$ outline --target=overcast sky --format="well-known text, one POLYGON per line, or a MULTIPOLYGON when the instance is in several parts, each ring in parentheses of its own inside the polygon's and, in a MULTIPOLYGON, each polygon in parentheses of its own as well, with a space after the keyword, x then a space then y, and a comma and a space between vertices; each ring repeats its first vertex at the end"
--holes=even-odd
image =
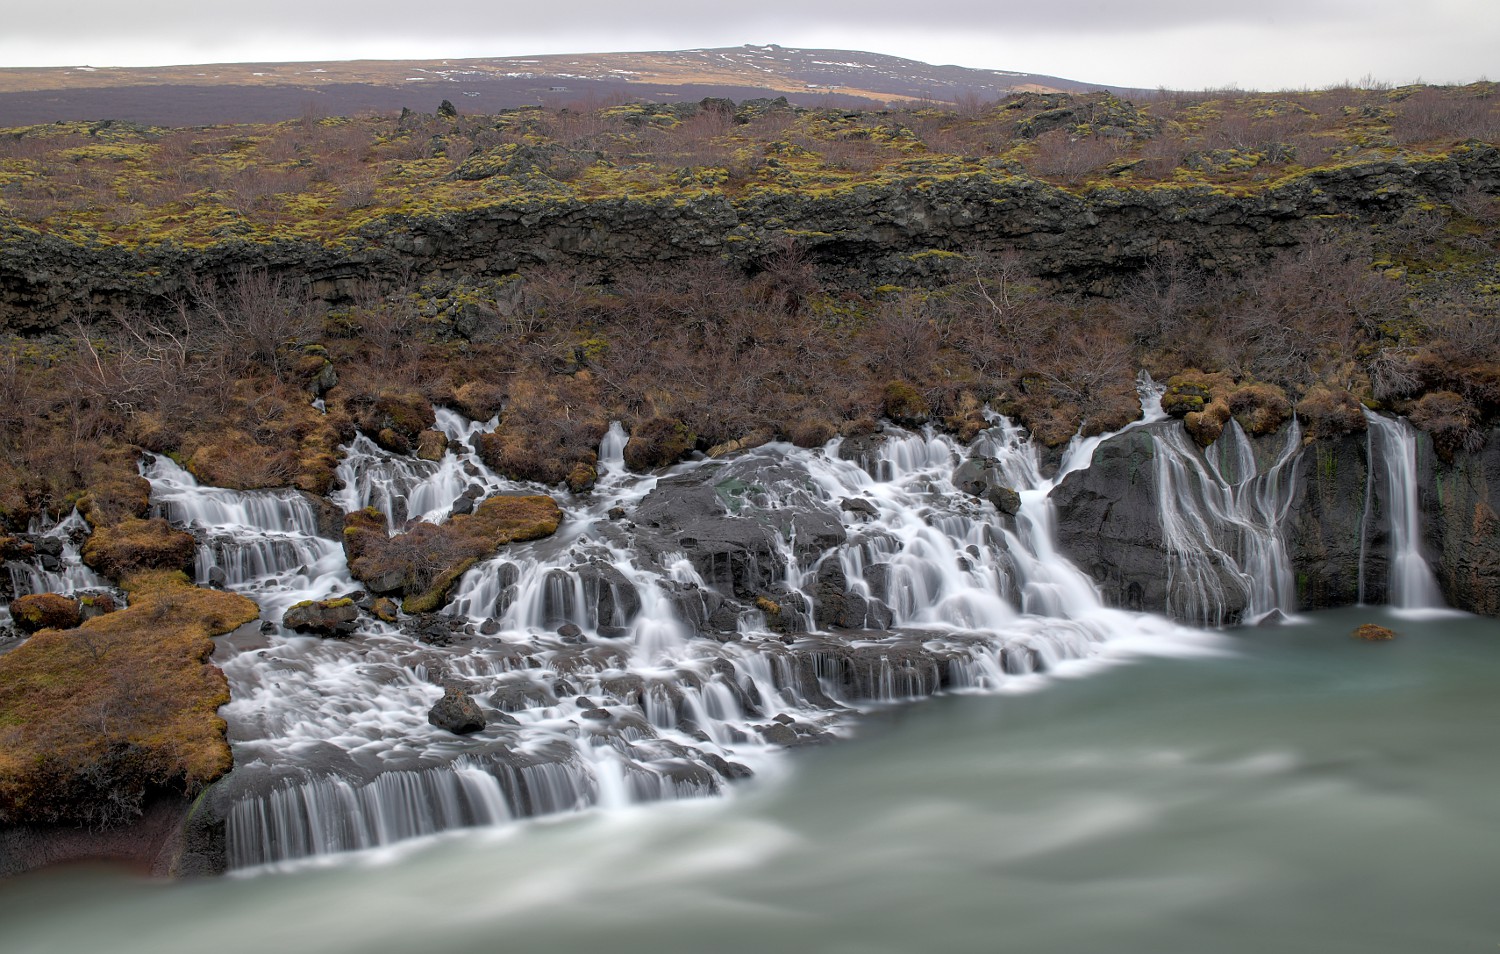
POLYGON ((1188 88, 1235 85, 1263 89, 1314 87, 1368 76, 1397 83, 1500 80, 1500 0, 1093 0, 831 0, 753 0, 739 5, 698 0, 526 0, 449 0, 443 4, 388 0, 261 0, 234 4, 202 0, 73 0, 65 5, 19 0, 0 20, 0 66, 129 65, 371 58, 448 58, 732 46, 748 43, 861 50, 973 67, 1034 72, 1109 85, 1188 88))

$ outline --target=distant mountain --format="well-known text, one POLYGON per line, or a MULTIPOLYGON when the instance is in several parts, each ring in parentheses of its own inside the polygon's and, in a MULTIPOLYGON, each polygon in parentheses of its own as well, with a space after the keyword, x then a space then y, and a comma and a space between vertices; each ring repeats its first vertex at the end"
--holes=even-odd
POLYGON ((930 101, 947 103, 993 99, 1014 91, 1081 91, 1106 87, 1045 75, 930 64, 897 57, 855 51, 794 49, 771 45, 661 52, 575 54, 456 60, 235 64, 133 68, 76 67, 0 69, 0 127, 64 120, 119 120, 165 125, 282 120, 308 114, 342 115, 409 108, 430 112, 445 98, 464 112, 487 112, 527 105, 590 105, 622 100, 675 101, 715 96, 736 99, 785 96, 795 104, 870 107, 892 102, 930 101))

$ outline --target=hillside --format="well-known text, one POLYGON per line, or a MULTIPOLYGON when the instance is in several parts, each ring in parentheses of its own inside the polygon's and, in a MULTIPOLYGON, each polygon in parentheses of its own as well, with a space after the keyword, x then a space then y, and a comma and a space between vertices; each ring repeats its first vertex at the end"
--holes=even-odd
POLYGON ((982 101, 1015 91, 1077 92, 1100 87, 1051 76, 928 64, 896 57, 846 50, 811 50, 749 45, 735 48, 629 53, 576 54, 434 61, 376 61, 191 65, 141 68, 77 67, 0 69, 0 125, 108 119, 163 125, 277 121, 308 115, 345 115, 410 108, 430 112, 448 98, 466 112, 489 112, 530 105, 600 104, 623 101, 684 102, 710 97, 747 98, 785 96, 794 104, 870 107, 891 103, 982 101))

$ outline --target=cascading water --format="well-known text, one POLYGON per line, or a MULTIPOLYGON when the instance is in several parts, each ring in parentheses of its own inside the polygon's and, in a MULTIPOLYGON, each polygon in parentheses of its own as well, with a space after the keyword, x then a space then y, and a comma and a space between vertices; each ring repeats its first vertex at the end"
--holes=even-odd
POLYGON ((1258 469, 1254 450, 1238 422, 1232 419, 1207 453, 1198 452, 1180 426, 1152 430, 1158 503, 1168 568, 1168 610, 1174 617, 1205 625, 1220 625, 1241 620, 1254 621, 1276 611, 1288 615, 1296 610, 1295 582, 1281 527, 1296 491, 1295 462, 1301 449, 1301 431, 1295 419, 1285 427, 1280 452, 1265 470, 1258 469))
POLYGON ((28 532, 34 554, 30 559, 6 559, 3 566, 6 579, 0 581, 0 586, 6 586, 0 593, 0 626, 10 623, 9 600, 30 594, 53 593, 68 596, 111 590, 109 582, 96 574, 82 562, 79 545, 88 532, 87 524, 74 509, 65 517, 50 526, 34 520, 28 532))
MULTIPOLYGON (((772 444, 729 460, 689 462, 662 474, 632 475, 623 468, 624 431, 614 425, 601 446, 599 486, 588 497, 558 497, 567 517, 554 537, 508 547, 462 577, 444 614, 398 626, 363 617, 353 638, 321 640, 274 626, 295 601, 356 594, 339 545, 318 535, 317 511, 305 497, 289 491, 238 492, 203 487, 165 458, 147 467, 155 503, 171 521, 198 529, 200 578, 246 593, 261 602, 266 632, 228 636, 219 654, 234 700, 224 708, 238 767, 221 785, 232 800, 227 819, 229 853, 236 868, 368 847, 442 830, 582 807, 715 794, 725 781, 776 765, 779 748, 841 732, 848 706, 958 690, 1033 686, 1041 672, 1117 654, 1203 652, 1209 639, 1156 617, 1107 609, 1085 576, 1052 550, 1052 507, 1036 452, 1018 429, 1001 420, 969 449, 940 436, 896 432, 860 454, 836 443, 817 451, 772 444), (487 712, 487 728, 460 738, 427 722, 427 709, 452 688, 471 694, 487 712), (970 460, 996 470, 1020 497, 1013 518, 955 486, 954 474, 970 460)), ((377 506, 395 530, 416 517, 445 520, 457 502, 534 489, 503 480, 470 451, 480 426, 440 410, 450 452, 433 464, 389 454, 360 437, 348 450, 337 501, 346 508, 377 506)))
MULTIPOLYGON (((1369 468, 1365 513, 1366 521, 1370 519, 1375 496, 1373 492, 1378 478, 1387 512, 1390 557, 1387 602, 1393 607, 1410 610, 1443 608, 1445 604, 1433 573, 1421 550, 1420 508, 1418 503, 1417 448, 1416 434, 1407 420, 1387 418, 1365 409, 1364 414, 1367 425, 1367 454, 1369 468)), ((1364 603, 1366 587, 1364 553, 1362 549, 1360 564, 1359 599, 1364 603)), ((1361 539, 1369 535, 1366 527, 1361 539)))

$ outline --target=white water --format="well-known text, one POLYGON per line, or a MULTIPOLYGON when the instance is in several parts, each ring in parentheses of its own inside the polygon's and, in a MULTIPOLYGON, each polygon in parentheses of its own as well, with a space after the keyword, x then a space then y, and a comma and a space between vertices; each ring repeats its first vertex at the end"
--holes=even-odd
MULTIPOLYGON (((1385 418, 1366 409, 1364 413, 1367 424, 1367 454, 1370 470, 1365 512, 1368 520, 1371 512, 1374 486, 1379 479, 1387 512, 1389 545, 1388 602, 1393 607, 1408 610, 1438 609, 1445 606, 1439 587, 1421 548, 1420 508, 1418 503, 1417 444, 1415 431, 1405 419, 1385 418)), ((1365 591, 1364 560, 1361 559, 1360 600, 1364 603, 1365 591)))
POLYGON ((1282 527, 1296 489, 1296 459, 1301 450, 1301 430, 1295 419, 1284 428, 1281 450, 1265 470, 1258 468, 1253 448, 1237 421, 1231 420, 1207 453, 1200 452, 1184 429, 1175 427, 1153 431, 1159 512, 1167 555, 1169 612, 1175 617, 1210 626, 1255 621, 1276 610, 1288 616, 1297 610, 1295 584, 1282 527))
MULTIPOLYGON (((446 616, 460 628, 450 646, 427 646, 394 626, 364 618, 352 640, 321 640, 284 631, 231 636, 219 653, 234 699, 224 710, 236 756, 228 834, 232 864, 241 867, 382 845, 454 827, 495 824, 530 815, 723 792, 727 774, 774 772, 786 741, 840 734, 850 706, 896 701, 938 691, 1031 689, 1049 678, 1140 653, 1211 652, 1212 639, 1156 617, 1107 609, 1087 579, 1051 549, 1052 509, 1033 447, 1003 421, 969 450, 940 435, 896 434, 865 467, 837 457, 837 444, 815 452, 774 444, 731 462, 684 463, 670 473, 684 476, 706 467, 756 478, 760 466, 789 467, 764 484, 746 483, 746 516, 818 507, 840 516, 848 540, 825 555, 798 544, 794 523, 770 553, 787 629, 813 630, 821 561, 835 561, 848 577, 848 591, 879 607, 871 580, 880 581, 890 627, 846 635, 813 633, 789 645, 747 604, 728 643, 696 635, 719 598, 684 553, 642 551, 611 508, 634 509, 662 478, 624 471, 624 432, 614 426, 601 448, 600 485, 586 498, 559 497, 567 518, 554 538, 509 547, 461 579, 446 616), (952 487, 952 471, 972 452, 995 457, 1024 500, 1013 522, 952 487), (439 683, 460 685, 486 708, 491 725, 462 738, 427 724, 427 710, 444 691, 439 683), (867 500, 873 516, 838 510, 846 497, 867 500), (583 630, 577 644, 557 637, 568 622, 583 630)), ((147 467, 155 503, 171 521, 200 531, 199 578, 222 570, 226 586, 256 598, 271 624, 294 602, 355 592, 339 544, 319 536, 315 509, 290 491, 239 492, 203 487, 167 459, 147 467)), ((395 529, 415 515, 441 521, 459 494, 531 491, 489 472, 464 444, 482 427, 443 410, 438 421, 454 442, 441 463, 397 458, 358 438, 340 468, 342 507, 379 507, 395 529)))
MULTIPOLYGON (((722 793, 733 776, 777 771, 784 744, 843 734, 849 709, 947 691, 1021 691, 1131 655, 1213 653, 1216 639, 1159 617, 1107 608, 1089 578, 1056 552, 1051 490, 1065 474, 1087 467, 1101 438, 1076 439, 1049 480, 1024 432, 1001 419, 968 448, 940 435, 895 432, 861 462, 841 459, 839 442, 811 451, 775 443, 725 461, 690 462, 656 475, 631 475, 623 466, 624 430, 613 425, 600 448, 600 484, 590 496, 557 495, 566 519, 553 538, 508 547, 463 576, 445 613, 452 640, 429 646, 398 627, 363 617, 353 639, 319 640, 274 626, 291 603, 356 592, 338 542, 320 537, 313 504, 292 491, 238 492, 203 487, 165 458, 147 468, 155 501, 170 520, 200 530, 199 579, 221 570, 225 585, 258 599, 271 631, 226 639, 218 660, 231 680, 233 701, 224 708, 236 757, 228 831, 231 862, 239 868, 374 847, 453 828, 497 824, 532 815, 722 793), (731 599, 729 577, 706 579, 684 546, 652 547, 630 518, 662 480, 701 479, 744 520, 780 528, 753 569, 766 574, 778 613, 731 599), (990 458, 1022 502, 1013 519, 955 489, 953 472, 974 454, 990 458), (489 727, 463 738, 427 724, 427 712, 449 684, 466 690, 486 710, 489 727), (818 629, 830 572, 860 610, 852 631, 818 629), (845 541, 825 551, 799 539, 798 515, 820 515, 842 524, 845 541), (727 634, 709 617, 738 614, 727 634)), ((1300 436, 1293 425, 1278 456, 1262 473, 1237 426, 1206 459, 1175 435, 1155 430, 1164 528, 1171 524, 1174 610, 1186 619, 1219 624, 1228 616, 1222 578, 1241 588, 1246 617, 1295 606, 1285 547, 1279 536, 1300 436), (1194 559, 1216 560, 1229 573, 1211 576, 1194 559)), ((483 426, 440 409, 437 420, 452 442, 442 462, 392 456, 361 437, 347 450, 337 502, 347 509, 375 506, 395 531, 412 519, 445 520, 458 497, 540 491, 491 473, 468 446, 483 426)), ((1162 419, 1156 391, 1145 387, 1141 426, 1162 419)))

